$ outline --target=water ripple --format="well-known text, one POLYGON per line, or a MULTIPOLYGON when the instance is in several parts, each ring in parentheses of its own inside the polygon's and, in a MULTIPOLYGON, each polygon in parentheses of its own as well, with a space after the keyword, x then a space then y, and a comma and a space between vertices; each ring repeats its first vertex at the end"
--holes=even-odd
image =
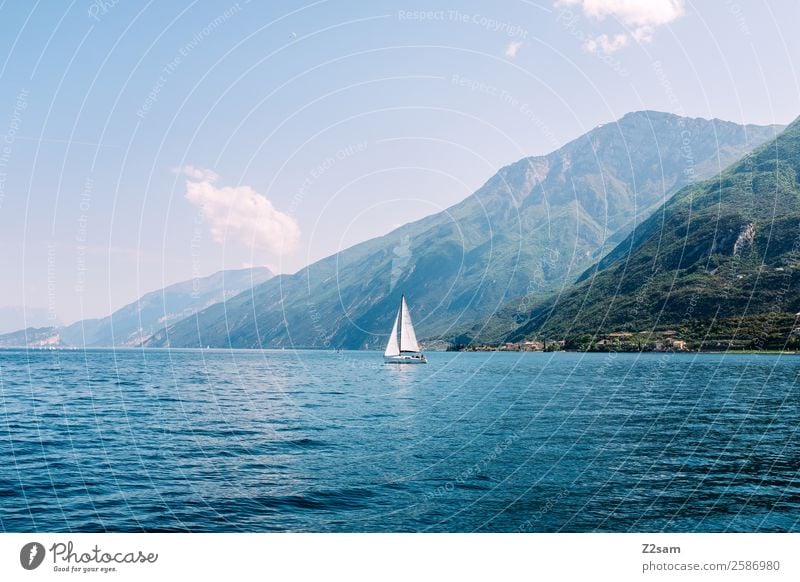
POLYGON ((800 392, 796 383, 798 360, 792 357, 697 355, 662 355, 545 354, 431 354, 429 366, 406 369, 379 366, 380 354, 365 352, 335 354, 331 352, 157 351, 18 352, 0 350, 0 531, 800 531, 800 392))

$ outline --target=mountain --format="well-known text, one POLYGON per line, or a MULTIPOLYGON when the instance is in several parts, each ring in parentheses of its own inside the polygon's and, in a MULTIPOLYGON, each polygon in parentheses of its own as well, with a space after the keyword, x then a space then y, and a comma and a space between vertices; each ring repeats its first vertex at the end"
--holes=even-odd
POLYGON ((708 176, 775 135, 776 127, 742 126, 724 121, 684 118, 669 114, 647 111, 626 115, 617 122, 600 126, 548 155, 526 158, 502 169, 470 197, 443 212, 427 217, 315 263, 293 275, 276 277, 249 293, 212 307, 155 334, 145 345, 184 347, 208 346, 259 347, 378 347, 384 345, 401 292, 407 296, 420 337, 443 337, 470 321, 487 316, 511 299, 534 291, 547 292, 567 284, 627 234, 647 213, 696 176, 708 176))
POLYGON ((682 189, 596 265, 585 272, 575 286, 532 307, 527 321, 508 336, 509 342, 536 337, 562 337, 599 336, 613 332, 634 332, 671 329, 701 347, 781 348, 787 343, 796 346, 800 305, 800 139, 800 117, 779 136, 738 161, 715 178, 682 189))
POLYGON ((65 345, 61 340, 59 333, 60 328, 52 326, 47 326, 43 327, 30 327, 20 330, 0 335, 0 348, 11 347, 64 347, 65 345))
POLYGON ((0 335, 0 347, 37 346, 72 347, 133 346, 139 345, 156 331, 209 306, 240 294, 269 279, 273 275, 265 266, 256 268, 220 271, 210 276, 177 283, 160 290, 148 293, 105 318, 83 320, 68 326, 32 328, 0 335))
POLYGON ((28 305, 22 305, 20 306, 12 306, 0 307, 0 334, 18 330, 25 326, 34 327, 49 325, 61 325, 59 321, 54 319, 47 308, 37 307, 32 307, 28 305))

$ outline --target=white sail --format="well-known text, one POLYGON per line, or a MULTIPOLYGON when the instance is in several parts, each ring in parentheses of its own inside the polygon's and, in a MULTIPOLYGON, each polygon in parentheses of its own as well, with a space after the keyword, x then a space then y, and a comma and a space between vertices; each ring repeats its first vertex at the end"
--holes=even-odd
POLYGON ((400 320, 400 310, 395 319, 391 334, 385 350, 384 355, 388 357, 392 356, 396 356, 400 354, 400 349, 397 337, 398 333, 398 323, 400 320))
POLYGON ((400 312, 401 316, 400 331, 400 343, 399 348, 401 352, 420 352, 410 315, 405 299, 404 295, 401 300, 401 305, 400 312))

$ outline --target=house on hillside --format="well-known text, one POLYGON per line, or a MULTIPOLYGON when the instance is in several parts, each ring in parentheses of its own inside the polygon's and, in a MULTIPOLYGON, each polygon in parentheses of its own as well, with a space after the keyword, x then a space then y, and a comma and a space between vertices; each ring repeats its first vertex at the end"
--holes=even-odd
POLYGON ((525 351, 542 351, 544 348, 544 343, 539 341, 524 341, 521 348, 525 351))

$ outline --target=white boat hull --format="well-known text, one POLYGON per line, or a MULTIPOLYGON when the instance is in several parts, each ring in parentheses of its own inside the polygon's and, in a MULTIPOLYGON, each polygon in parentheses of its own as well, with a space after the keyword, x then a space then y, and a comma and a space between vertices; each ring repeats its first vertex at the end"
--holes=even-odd
POLYGON ((384 356, 384 364, 426 364, 427 360, 423 354, 402 354, 395 356, 384 356))

